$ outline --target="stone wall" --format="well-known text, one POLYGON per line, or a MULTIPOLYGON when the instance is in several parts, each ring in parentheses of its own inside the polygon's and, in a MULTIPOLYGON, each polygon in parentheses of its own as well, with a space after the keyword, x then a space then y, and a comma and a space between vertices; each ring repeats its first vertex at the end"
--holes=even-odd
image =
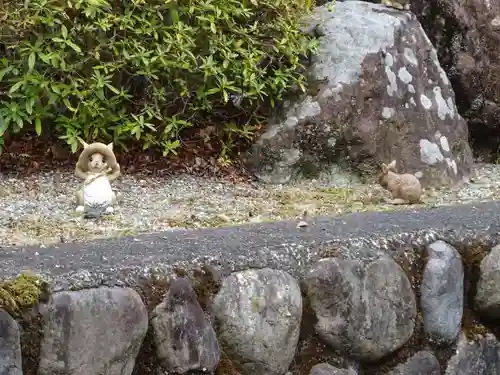
POLYGON ((37 272, 48 284, 50 292, 32 307, 0 313, 0 374, 77 375, 149 375, 181 373, 330 375, 467 375, 486 375, 500 373, 500 345, 495 336, 499 333, 500 295, 499 282, 500 268, 499 203, 487 203, 476 205, 402 212, 353 214, 337 218, 318 218, 306 228, 297 228, 288 222, 214 230, 188 231, 44 249, 4 249, 0 274, 4 278, 12 275, 20 260, 24 258, 25 268, 37 272), (233 258, 230 263, 211 257, 210 251, 203 257, 198 256, 194 246, 215 248, 232 243, 225 259, 233 258), (186 246, 173 255, 178 259, 166 268, 167 250, 154 238, 165 238, 171 244, 178 238, 186 246), (141 269, 132 267, 126 255, 135 253, 118 245, 128 242, 142 246, 143 260, 141 269), (276 240, 281 243, 282 254, 269 249, 276 240), (83 254, 92 254, 97 263, 82 262, 83 254), (258 258, 252 258, 257 248, 269 250, 258 258), (282 233, 275 238, 265 236, 278 230, 282 233), (247 254, 235 259, 243 247, 247 254))

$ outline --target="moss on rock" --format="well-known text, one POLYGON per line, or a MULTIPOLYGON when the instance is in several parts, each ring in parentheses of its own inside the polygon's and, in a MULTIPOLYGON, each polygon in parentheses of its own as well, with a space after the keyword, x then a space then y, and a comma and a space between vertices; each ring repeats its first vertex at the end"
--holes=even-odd
POLYGON ((36 375, 38 367, 40 347, 41 340, 43 336, 43 326, 41 317, 37 309, 38 304, 47 300, 49 296, 49 287, 48 283, 38 276, 30 272, 23 272, 17 278, 0 282, 0 306, 12 315, 17 320, 21 330, 21 350, 22 354, 23 370, 26 375, 36 375))
POLYGON ((48 284, 38 276, 28 272, 23 272, 21 275, 14 279, 1 282, 0 285, 0 306, 13 315, 17 315, 24 310, 35 305, 48 294, 48 284))

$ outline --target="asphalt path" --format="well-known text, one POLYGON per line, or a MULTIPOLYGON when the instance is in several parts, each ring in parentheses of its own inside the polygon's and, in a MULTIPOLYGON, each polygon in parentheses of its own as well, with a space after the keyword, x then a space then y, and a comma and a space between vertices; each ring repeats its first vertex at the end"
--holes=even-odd
POLYGON ((338 240, 345 241, 386 237, 428 230, 451 233, 498 233, 500 229, 500 202, 493 202, 392 212, 356 213, 333 217, 313 217, 306 228, 297 228, 297 221, 251 224, 234 227, 192 230, 179 230, 78 243, 60 244, 45 248, 31 247, 0 248, 0 279, 12 277, 24 270, 30 270, 47 276, 57 289, 89 287, 105 284, 125 285, 142 276, 147 277, 155 270, 159 272, 169 272, 175 267, 190 267, 196 264, 207 263, 238 269, 253 267, 277 267, 290 271, 298 271, 314 260, 315 249, 338 240))

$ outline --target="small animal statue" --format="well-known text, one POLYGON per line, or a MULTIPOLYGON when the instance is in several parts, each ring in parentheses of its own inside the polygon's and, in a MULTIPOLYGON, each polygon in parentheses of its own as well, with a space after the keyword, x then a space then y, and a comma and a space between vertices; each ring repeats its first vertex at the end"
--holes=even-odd
POLYGON ((114 212, 114 207, 119 197, 113 192, 110 182, 116 179, 120 174, 120 167, 116 160, 113 150, 113 142, 107 145, 99 142, 88 144, 84 141, 80 140, 84 148, 78 159, 75 169, 75 175, 84 180, 83 187, 76 192, 76 196, 77 212, 83 212, 86 218, 97 218, 104 214, 109 214, 114 212))
POLYGON ((380 185, 391 193, 393 199, 388 202, 394 204, 412 204, 421 203, 422 189, 421 184, 418 178, 411 174, 400 174, 395 172, 396 162, 394 159, 390 164, 386 165, 384 162, 382 165, 382 172, 379 176, 378 180, 380 185))
POLYGON ((406 10, 406 11, 410 10, 410 0, 382 0, 381 3, 386 6, 394 8, 400 10, 406 10))

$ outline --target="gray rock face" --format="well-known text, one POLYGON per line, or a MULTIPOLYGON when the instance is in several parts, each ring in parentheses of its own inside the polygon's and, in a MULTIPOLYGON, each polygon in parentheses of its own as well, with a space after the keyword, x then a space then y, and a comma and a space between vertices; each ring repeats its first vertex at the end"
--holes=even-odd
POLYGON ((480 278, 477 285, 477 292, 475 300, 477 309, 484 315, 493 318, 500 318, 500 249, 500 244, 491 249, 491 252, 485 256, 480 265, 480 278))
POLYGON ((423 185, 455 184, 470 174, 472 166, 472 153, 468 143, 468 130, 465 122, 457 111, 454 92, 444 71, 441 67, 436 52, 415 16, 408 12, 400 12, 382 5, 359 1, 335 3, 335 11, 329 12, 328 6, 318 7, 312 16, 306 20, 310 32, 318 36, 320 47, 318 54, 312 58, 312 65, 309 70, 310 82, 308 95, 284 104, 283 109, 244 157, 244 162, 260 180, 270 183, 286 183, 294 176, 306 169, 328 169, 339 160, 348 161, 354 169, 367 177, 375 177, 381 162, 397 161, 398 173, 422 173, 421 181, 423 185))
POLYGON ((184 278, 179 278, 172 282, 164 301, 156 307, 151 323, 153 328, 158 357, 163 363, 167 370, 179 374, 183 374, 189 371, 214 371, 219 362, 220 356, 220 350, 215 331, 206 317, 199 303, 195 292, 189 280, 184 278))
POLYGON ((430 340, 440 344, 451 343, 456 340, 459 334, 460 330, 464 304, 464 272, 460 255, 456 249, 442 241, 437 241, 427 247, 428 257, 428 261, 425 267, 421 287, 421 307, 423 312, 424 324, 424 329, 429 336, 430 340))
POLYGON ((286 272, 265 268, 263 269, 252 269, 232 274, 223 280, 221 288, 213 300, 213 311, 219 323, 219 339, 233 362, 244 375, 284 375, 293 359, 299 336, 300 325, 302 316, 302 298, 300 289, 296 280, 286 272))
POLYGON ((332 347, 350 356, 367 361, 375 361, 399 349, 412 336, 416 314, 416 299, 407 276, 401 268, 391 257, 380 257, 368 260, 325 258, 316 263, 305 277, 306 291, 318 320, 316 327, 318 334, 332 347))
POLYGON ((140 297, 134 290, 126 288, 112 288, 105 287, 72 292, 63 292, 55 293, 48 304, 40 306, 44 324, 44 335, 42 341, 38 375, 128 375, 132 374, 136 358, 148 327, 148 317, 146 309, 140 297))
POLYGON ((484 337, 479 337, 474 341, 470 341, 462 334, 457 346, 456 353, 449 361, 444 375, 491 375, 500 373, 500 344, 492 334, 488 334, 484 337))
POLYGON ((471 141, 480 147, 490 147, 495 151, 498 147, 498 137, 500 133, 500 82, 497 75, 500 70, 500 24, 498 16, 500 12, 500 1, 496 0, 485 1, 481 0, 469 0, 465 2, 458 0, 442 0, 435 2, 412 0, 412 11, 420 19, 427 34, 434 42, 440 58, 446 61, 445 68, 456 91, 460 113, 464 114, 469 123, 471 141), (444 25, 454 25, 450 32, 445 31, 444 25))
POLYGON ((22 362, 20 342, 20 331, 17 322, 6 312, 0 309, 0 375, 23 375, 22 368, 22 362))
POLYGON ((386 374, 388 375, 440 375, 440 365, 437 359, 431 352, 425 351, 420 351, 411 357, 404 363, 399 365, 391 371, 386 374))
POLYGON ((309 374, 310 375, 357 375, 357 371, 351 368, 347 369, 339 369, 329 364, 325 363, 321 363, 314 366, 312 368, 309 374))

